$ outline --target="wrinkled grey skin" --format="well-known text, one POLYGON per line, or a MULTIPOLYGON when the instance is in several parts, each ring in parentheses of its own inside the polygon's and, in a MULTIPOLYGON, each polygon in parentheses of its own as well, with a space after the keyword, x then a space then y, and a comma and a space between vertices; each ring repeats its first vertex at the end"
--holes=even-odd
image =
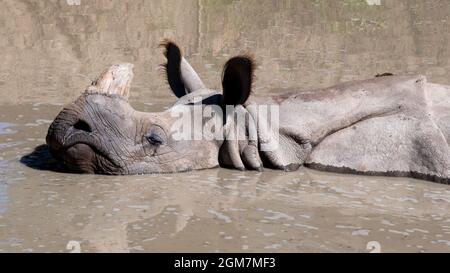
POLYGON ((385 77, 344 84, 330 88, 301 93, 290 96, 284 100, 276 97, 280 103, 282 127, 292 132, 299 132, 310 141, 312 148, 304 163, 306 166, 322 170, 349 173, 396 176, 407 176, 448 183, 450 176, 450 149, 448 144, 450 140, 450 87, 428 83, 423 75, 412 77, 385 77))
MULTIPOLYGON (((260 170, 268 168, 290 171, 296 170, 302 165, 327 171, 376 175, 415 177, 439 182, 448 183, 450 178, 450 87, 429 83, 424 76, 391 76, 343 84, 331 88, 262 97, 253 96, 237 109, 251 115, 250 122, 256 122, 257 116, 251 109, 250 105, 265 104, 276 104, 280 106, 280 145, 273 151, 264 151, 260 148, 278 133, 267 130, 257 130, 258 139, 250 141, 212 141, 202 140, 176 141, 171 134, 171 127, 176 121, 169 110, 158 113, 145 113, 134 110, 127 102, 128 93, 124 90, 122 82, 117 84, 119 91, 110 89, 107 93, 101 88, 91 88, 61 112, 50 127, 47 137, 47 142, 56 157, 62 159, 67 167, 75 172, 110 174, 134 174, 179 172, 224 166, 242 170, 260 170), (148 140, 148 135, 157 136, 158 144, 148 140)), ((201 96, 208 104, 202 106, 221 105, 222 94, 206 88, 190 65, 183 57, 180 70, 186 93, 177 100, 176 105, 189 105, 194 97, 201 96)), ((131 77, 131 67, 125 74, 124 78, 131 77)), ((225 124, 231 128, 235 124, 225 124)))

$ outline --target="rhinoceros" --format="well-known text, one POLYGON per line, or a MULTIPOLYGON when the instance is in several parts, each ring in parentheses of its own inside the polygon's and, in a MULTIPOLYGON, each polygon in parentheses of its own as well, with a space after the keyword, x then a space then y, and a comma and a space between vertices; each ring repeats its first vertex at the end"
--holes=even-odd
MULTIPOLYGON (((287 171, 295 171, 302 166, 325 171, 356 174, 411 177, 445 183, 450 181, 450 86, 429 83, 425 76, 394 76, 386 74, 371 79, 340 84, 329 88, 305 91, 292 91, 260 96, 251 94, 256 64, 251 56, 244 55, 233 57, 225 64, 222 76, 222 92, 207 88, 199 76, 185 58, 179 46, 173 41, 165 40, 162 44, 167 61, 164 67, 170 89, 178 99, 168 110, 156 113, 139 112, 133 109, 128 102, 132 77, 133 64, 113 65, 102 73, 74 102, 64 107, 50 126, 46 140, 52 154, 73 172, 121 175, 181 172, 219 167, 253 171, 261 171, 265 168, 287 171), (220 119, 222 130, 217 130, 223 137, 182 139, 174 137, 173 126, 180 120, 172 111, 181 106, 188 112, 193 112, 197 109, 215 111, 223 109, 222 115, 211 115, 211 119, 220 119), (262 121, 269 115, 258 115, 254 109, 263 105, 276 107, 278 116, 276 130, 262 121), (234 112, 246 115, 245 122, 237 123, 232 117, 234 112), (241 138, 229 137, 230 128, 245 132, 241 138), (278 144, 267 148, 275 138, 278 144)), ((193 133, 202 135, 205 122, 193 133)))

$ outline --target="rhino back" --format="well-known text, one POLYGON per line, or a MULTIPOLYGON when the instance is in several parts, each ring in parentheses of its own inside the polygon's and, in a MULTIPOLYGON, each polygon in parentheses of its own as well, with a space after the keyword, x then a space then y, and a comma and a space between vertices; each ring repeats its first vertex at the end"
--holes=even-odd
POLYGON ((280 134, 302 134, 312 143, 312 150, 304 163, 311 167, 323 170, 382 175, 418 177, 446 183, 450 177, 450 150, 447 143, 450 131, 448 125, 450 110, 448 106, 449 95, 448 88, 432 88, 433 94, 430 98, 430 85, 422 75, 411 77, 386 77, 339 85, 331 88, 301 92, 278 96, 273 99, 280 105, 280 134))
POLYGON ((397 113, 403 113, 404 115, 421 117, 427 110, 427 105, 424 96, 424 86, 426 79, 422 76, 405 77, 387 77, 342 84, 329 88, 318 90, 299 92, 288 97, 280 103, 280 127, 289 127, 304 128, 313 144, 316 145, 329 135, 361 121, 375 117, 391 115, 397 113))

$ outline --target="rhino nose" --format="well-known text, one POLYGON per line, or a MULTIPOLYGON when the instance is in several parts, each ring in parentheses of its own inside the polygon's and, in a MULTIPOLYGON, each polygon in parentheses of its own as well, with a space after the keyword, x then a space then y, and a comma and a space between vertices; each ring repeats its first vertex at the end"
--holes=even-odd
POLYGON ((90 124, 84 120, 82 119, 80 119, 72 126, 74 130, 82 131, 88 133, 92 133, 92 128, 90 124))

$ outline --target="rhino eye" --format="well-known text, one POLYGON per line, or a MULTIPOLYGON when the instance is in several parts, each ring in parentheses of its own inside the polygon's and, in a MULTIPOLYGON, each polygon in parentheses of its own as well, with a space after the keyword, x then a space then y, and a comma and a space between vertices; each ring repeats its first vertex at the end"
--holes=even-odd
POLYGON ((156 146, 158 146, 164 144, 164 140, 160 135, 153 133, 151 133, 145 136, 145 137, 150 144, 156 146))

